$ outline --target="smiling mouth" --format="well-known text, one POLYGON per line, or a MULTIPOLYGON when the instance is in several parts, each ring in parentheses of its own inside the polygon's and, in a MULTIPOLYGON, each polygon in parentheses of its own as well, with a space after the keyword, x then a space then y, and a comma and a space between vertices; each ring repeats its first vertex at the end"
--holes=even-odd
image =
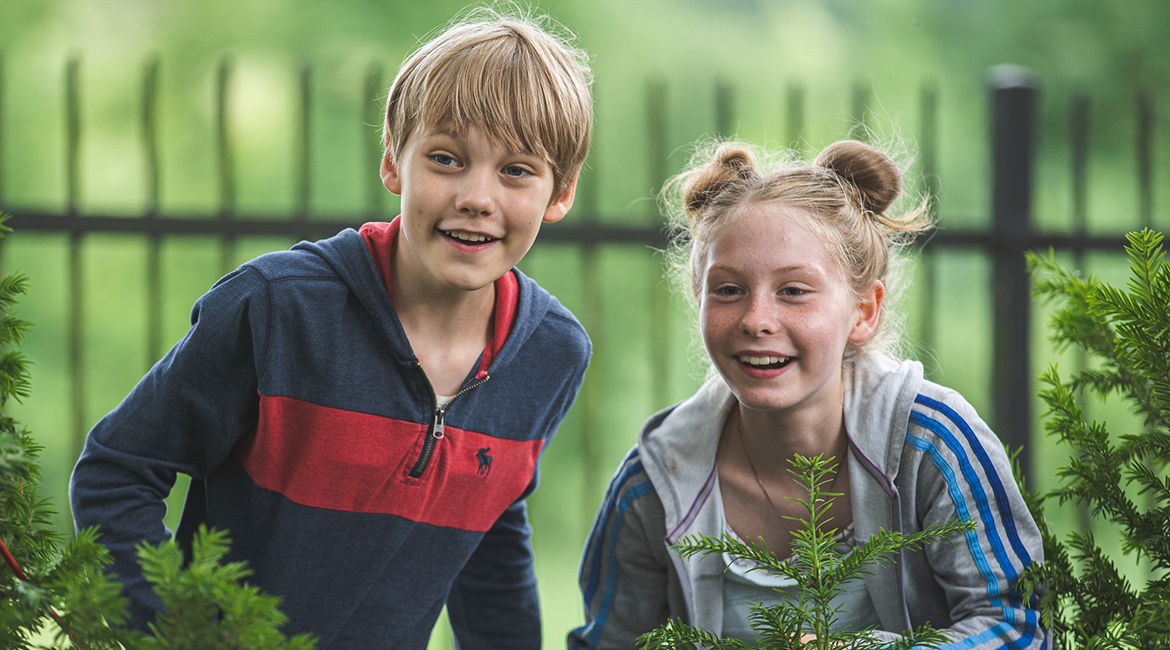
POLYGON ((791 357, 763 356, 751 356, 746 355, 736 357, 740 362, 752 368, 761 369, 778 369, 786 366, 795 358, 791 357))
POLYGON ((497 238, 477 233, 455 230, 440 230, 443 234, 462 243, 475 245, 479 244, 481 245, 497 241, 497 238))

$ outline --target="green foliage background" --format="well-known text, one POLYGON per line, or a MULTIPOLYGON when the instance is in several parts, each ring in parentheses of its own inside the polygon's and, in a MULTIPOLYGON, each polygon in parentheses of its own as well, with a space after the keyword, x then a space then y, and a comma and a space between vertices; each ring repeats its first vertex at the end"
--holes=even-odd
MULTIPOLYGON (((786 90, 795 83, 805 89, 803 144, 813 150, 849 132, 854 84, 873 90, 867 121, 881 138, 901 140, 912 154, 922 129, 920 90, 927 83, 939 92, 937 183, 941 227, 981 227, 990 220, 985 74, 988 66, 1011 62, 1033 68, 1042 86, 1034 220, 1045 230, 1068 233, 1073 227, 1068 135, 1070 96, 1083 91, 1092 101, 1087 214, 1093 232, 1123 233, 1140 225, 1134 146, 1136 93, 1145 91, 1155 104, 1155 152, 1165 151, 1170 77, 1170 4, 1159 0, 985 0, 545 0, 534 4, 572 29, 594 60, 597 105, 596 140, 573 219, 595 210, 605 221, 646 223, 658 216, 652 197, 661 178, 686 162, 690 141, 716 130, 713 90, 720 81, 735 87, 731 121, 739 137, 775 145, 789 144, 795 128, 785 117, 786 90), (645 103, 649 83, 666 83, 666 166, 650 150, 645 103)), ((0 208, 62 210, 66 203, 63 69, 71 56, 80 59, 82 110, 79 209, 84 213, 139 215, 147 203, 140 120, 143 65, 154 55, 160 60, 161 212, 213 214, 218 210, 213 99, 216 66, 227 55, 235 63, 231 98, 239 209, 245 215, 285 214, 296 201, 297 72, 304 62, 312 65, 311 218, 361 214, 378 171, 364 148, 378 133, 366 116, 374 98, 362 96, 363 78, 372 62, 381 65, 387 86, 398 64, 419 41, 467 6, 465 0, 173 0, 0 0, 0 208)), ((580 402, 544 458, 543 484, 531 501, 548 645, 555 647, 581 616, 575 582, 577 559, 607 479, 647 414, 692 392, 704 372, 692 351, 689 321, 679 300, 666 331, 651 331, 647 306, 660 278, 659 261, 639 246, 606 246, 597 251, 597 274, 604 290, 598 304, 586 304, 581 280, 589 261, 575 247, 539 242, 522 266, 582 317, 598 345, 590 377, 600 405, 596 426, 584 437, 580 402), (664 336, 671 351, 666 372, 652 370, 646 350, 664 336), (666 382, 660 394, 650 388, 654 371, 666 382)), ((67 241, 61 236, 17 232, 2 248, 2 271, 21 269, 32 283, 20 317, 35 323, 24 344, 32 367, 32 397, 10 410, 45 444, 45 493, 62 509, 75 450, 71 437, 66 331, 67 241)), ((145 244, 139 237, 104 235, 87 238, 84 248, 85 421, 91 425, 123 397, 146 369, 145 244)), ((923 313, 921 282, 908 292, 909 338, 916 339, 928 324, 935 333, 933 348, 920 352, 934 378, 963 392, 989 420, 990 312, 987 259, 974 249, 951 249, 936 259, 938 291, 930 314, 923 313)), ((218 242, 209 238, 169 239, 163 243, 164 344, 183 336, 191 304, 220 274, 218 242)), ((1050 353, 1040 311, 1033 317, 1034 368, 1077 363, 1075 355, 1050 353)), ((1062 458, 1035 428, 1036 488, 1047 489, 1062 458)), ((1155 153, 1153 225, 1165 231, 1170 215, 1163 205, 1170 169, 1155 153)), ((1085 267, 1108 280, 1124 277, 1125 261, 1120 252, 1086 256, 1085 267)), ((1122 404, 1096 404, 1091 414, 1119 432, 1138 425, 1122 404)), ((240 242, 235 263, 292 242, 253 237, 240 242)), ((1063 531, 1077 527, 1084 516, 1070 508, 1052 523, 1063 531)), ((398 202, 386 195, 382 212, 393 216, 398 202)), ((67 513, 57 523, 69 530, 67 513)))

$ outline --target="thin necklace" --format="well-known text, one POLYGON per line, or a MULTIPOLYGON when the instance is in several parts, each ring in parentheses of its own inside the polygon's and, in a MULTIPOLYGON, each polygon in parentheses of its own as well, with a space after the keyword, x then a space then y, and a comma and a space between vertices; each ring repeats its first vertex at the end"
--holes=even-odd
POLYGON ((737 430, 740 441, 750 468, 756 481, 758 486, 775 513, 779 516, 783 516, 779 509, 778 509, 764 486, 751 458, 751 455, 747 447, 741 424, 741 419, 737 413, 736 422, 737 430))
MULTIPOLYGON (((758 486, 775 513, 779 516, 783 517, 781 512, 774 503, 764 485, 757 471, 751 458, 751 454, 747 447, 745 437, 742 430, 741 418, 737 412, 736 417, 736 425, 739 438, 750 468, 756 481, 758 486)), ((839 465, 829 486, 828 491, 832 492, 840 472, 839 465)))

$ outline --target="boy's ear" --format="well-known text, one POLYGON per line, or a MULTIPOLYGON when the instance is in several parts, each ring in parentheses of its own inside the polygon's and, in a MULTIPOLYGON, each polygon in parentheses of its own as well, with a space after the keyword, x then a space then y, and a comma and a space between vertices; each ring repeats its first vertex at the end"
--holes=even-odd
POLYGON ((383 181, 383 185, 392 193, 396 195, 401 195, 402 190, 401 183, 396 165, 393 159, 393 152, 391 144, 387 144, 380 168, 380 174, 383 181))
POLYGON ((554 197, 547 207, 542 220, 547 223, 554 223, 564 218, 569 210, 572 206, 575 196, 575 191, 577 184, 577 177, 575 176, 569 186, 560 197, 554 197))
POLYGON ((869 291, 861 296, 858 303, 857 319, 849 335, 848 340, 855 343, 860 343, 868 339, 877 327, 882 303, 884 299, 884 286, 880 281, 876 281, 869 291))

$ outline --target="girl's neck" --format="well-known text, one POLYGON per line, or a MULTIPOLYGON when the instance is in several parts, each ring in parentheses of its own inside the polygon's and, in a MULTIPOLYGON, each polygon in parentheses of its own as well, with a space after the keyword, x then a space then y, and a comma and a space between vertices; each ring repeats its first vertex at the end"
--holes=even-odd
POLYGON ((737 417, 742 434, 752 452, 761 460, 755 466, 769 468, 769 472, 786 473, 791 466, 789 462, 796 453, 809 458, 815 456, 833 457, 838 462, 843 459, 848 445, 843 420, 843 400, 836 408, 816 409, 757 410, 748 408, 737 401, 733 408, 739 410, 731 417, 737 417))

